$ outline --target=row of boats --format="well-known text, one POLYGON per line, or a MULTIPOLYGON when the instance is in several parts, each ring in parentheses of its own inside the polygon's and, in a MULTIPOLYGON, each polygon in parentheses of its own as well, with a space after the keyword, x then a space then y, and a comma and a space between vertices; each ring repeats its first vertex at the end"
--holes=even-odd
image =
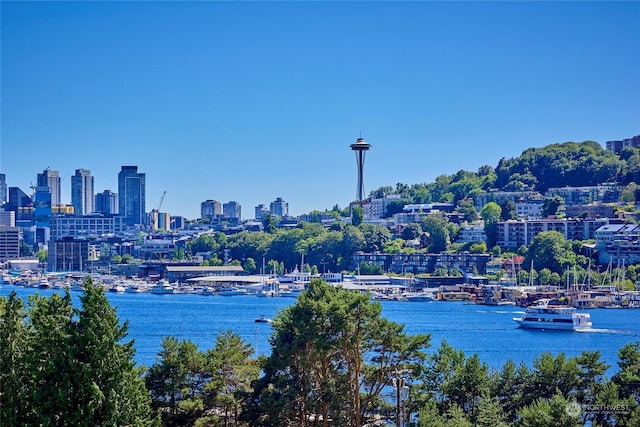
MULTIPOLYGON (((105 282, 99 282, 110 292, 120 292, 133 293, 146 292, 163 295, 169 294, 186 293, 204 295, 234 296, 253 295, 259 297, 297 297, 304 290, 304 286, 292 283, 282 287, 271 284, 251 289, 233 286, 208 286, 202 287, 169 282, 165 279, 154 282, 148 282, 136 279, 128 280, 118 279, 105 282)), ((528 305, 524 314, 513 319, 521 328, 548 330, 587 330, 592 327, 591 318, 589 313, 579 311, 564 300, 549 298, 541 298, 528 305)), ((46 276, 32 277, 18 277, 2 275, 2 282, 19 286, 34 287, 45 289, 67 288, 71 290, 82 290, 81 282, 72 280, 68 278, 50 278, 46 276)), ((426 302, 442 300, 442 288, 426 289, 416 292, 386 292, 379 290, 369 291, 373 300, 391 300, 413 302, 426 302)), ((476 303, 488 303, 492 305, 516 305, 513 301, 500 299, 495 301, 482 300, 470 301, 476 303)), ((262 316, 255 319, 256 322, 268 323, 272 320, 262 316)))

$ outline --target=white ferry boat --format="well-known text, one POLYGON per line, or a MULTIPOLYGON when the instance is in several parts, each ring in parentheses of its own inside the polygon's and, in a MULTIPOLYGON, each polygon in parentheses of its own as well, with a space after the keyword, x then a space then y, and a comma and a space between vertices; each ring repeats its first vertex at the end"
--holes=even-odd
POLYGON ((591 328, 592 324, 590 314, 586 313, 578 313, 576 308, 566 305, 559 304, 555 300, 545 299, 537 301, 532 305, 527 308, 525 313, 520 317, 513 318, 522 328, 552 330, 587 330, 591 328))

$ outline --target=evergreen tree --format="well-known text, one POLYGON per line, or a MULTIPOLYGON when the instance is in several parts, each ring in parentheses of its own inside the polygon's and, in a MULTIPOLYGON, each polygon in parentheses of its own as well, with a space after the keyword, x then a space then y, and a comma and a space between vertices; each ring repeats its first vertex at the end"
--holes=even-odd
POLYGON ((27 424, 27 412, 31 408, 24 404, 28 400, 29 384, 27 377, 32 373, 27 363, 27 359, 32 341, 26 322, 27 312, 22 301, 14 291, 6 298, 0 298, 0 426, 19 426, 27 424))
POLYGON ((383 391, 391 385, 398 372, 405 372, 409 379, 424 359, 423 349, 427 346, 429 337, 425 335, 407 336, 402 326, 381 318, 381 305, 371 302, 368 296, 334 287, 315 278, 294 305, 286 308, 275 318, 271 354, 263 363, 263 375, 256 383, 245 417, 254 426, 318 425, 331 419, 333 425, 350 426, 363 426, 383 404, 383 391))
POLYGON ((75 311, 78 319, 72 332, 72 372, 75 388, 73 396, 75 406, 70 416, 70 425, 108 425, 112 426, 133 425, 139 426, 150 425, 150 398, 141 375, 141 369, 137 368, 133 360, 134 354, 133 341, 123 342, 127 334, 128 323, 121 324, 114 309, 110 305, 101 286, 93 285, 90 277, 84 282, 85 290, 81 297, 82 309, 75 311))

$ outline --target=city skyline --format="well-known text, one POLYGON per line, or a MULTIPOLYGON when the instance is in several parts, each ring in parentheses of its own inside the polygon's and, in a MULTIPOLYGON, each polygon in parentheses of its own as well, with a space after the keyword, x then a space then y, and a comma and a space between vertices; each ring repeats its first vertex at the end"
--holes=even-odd
POLYGON ((358 176, 350 146, 359 136, 373 147, 367 156, 364 180, 368 192, 382 186, 433 182, 437 176, 497 164, 502 157, 515 157, 528 148, 568 141, 595 140, 604 146, 605 142, 636 135, 640 93, 640 4, 633 2, 573 2, 569 3, 483 2, 1 2, 1 93, 0 173, 5 174, 7 185, 28 191, 38 172, 48 167, 60 172, 62 203, 71 203, 70 178, 76 169, 92 170, 95 193, 118 190, 117 174, 122 165, 137 165, 146 175, 146 211, 153 209, 167 191, 162 211, 197 219, 203 200, 239 201, 248 217, 255 207, 281 197, 288 202, 291 216, 352 203, 358 176))

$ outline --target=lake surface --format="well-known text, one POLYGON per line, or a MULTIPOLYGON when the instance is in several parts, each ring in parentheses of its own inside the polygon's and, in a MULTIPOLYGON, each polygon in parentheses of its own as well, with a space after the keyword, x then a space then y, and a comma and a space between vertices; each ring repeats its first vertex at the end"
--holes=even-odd
MULTIPOLYGON (((523 308, 511 306, 487 306, 450 302, 408 302, 382 301, 382 316, 403 324, 407 333, 431 333, 431 350, 436 350, 443 339, 469 356, 475 353, 492 368, 499 369, 509 359, 530 365, 535 357, 546 351, 556 354, 564 352, 568 355, 577 355, 586 350, 600 350, 603 360, 614 367, 609 373, 617 369, 617 351, 626 344, 640 341, 640 309, 590 309, 594 329, 588 332, 544 331, 520 329, 512 319, 523 313, 523 308)), ((257 323, 253 320, 262 314, 272 319, 279 310, 294 303, 295 298, 261 298, 253 296, 204 296, 191 294, 158 295, 146 293, 133 294, 107 292, 108 299, 116 309, 120 320, 129 322, 129 338, 135 340, 136 362, 148 366, 153 364, 160 349, 162 337, 169 336, 192 340, 202 351, 214 346, 216 333, 230 329, 237 333, 261 354, 268 354, 270 350, 268 339, 272 329, 270 323, 257 323)), ((0 288, 0 296, 8 296, 14 289, 22 298, 37 292, 46 296, 59 291, 17 287, 4 284, 0 288)), ((79 307, 79 292, 72 292, 74 306, 79 307)))

